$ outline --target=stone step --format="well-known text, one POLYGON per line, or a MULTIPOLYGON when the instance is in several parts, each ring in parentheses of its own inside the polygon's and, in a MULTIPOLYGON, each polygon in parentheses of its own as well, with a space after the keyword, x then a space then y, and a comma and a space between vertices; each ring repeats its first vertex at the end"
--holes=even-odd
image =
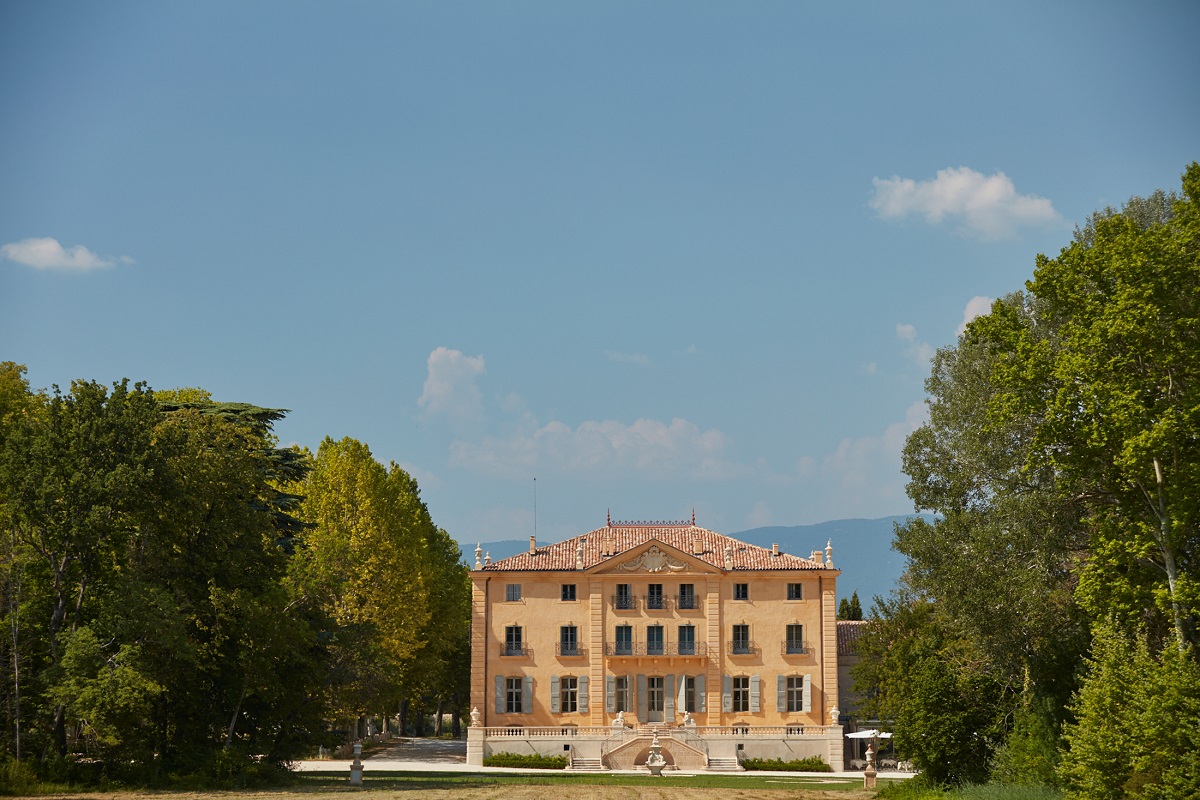
POLYGON ((736 758, 710 758, 708 761, 707 771, 729 772, 742 771, 742 768, 736 758))
POLYGON ((576 757, 570 767, 571 771, 607 771, 600 758, 584 758, 576 757))

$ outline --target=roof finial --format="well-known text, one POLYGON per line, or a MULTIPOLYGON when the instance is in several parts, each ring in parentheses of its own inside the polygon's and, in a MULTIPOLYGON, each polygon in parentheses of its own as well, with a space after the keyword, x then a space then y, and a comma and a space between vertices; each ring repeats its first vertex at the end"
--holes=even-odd
POLYGON ((483 566, 482 561, 482 551, 481 544, 477 544, 474 552, 475 556, 475 569, 478 570, 482 569, 483 566))
POLYGON ((691 523, 694 528, 696 524, 695 512, 695 508, 693 506, 692 512, 691 523))
POLYGON ((827 545, 825 549, 825 565, 828 569, 833 567, 832 556, 833 549, 832 546, 831 539, 827 540, 827 545))
POLYGON ((611 514, 611 509, 607 509, 606 520, 607 527, 612 527, 611 514))

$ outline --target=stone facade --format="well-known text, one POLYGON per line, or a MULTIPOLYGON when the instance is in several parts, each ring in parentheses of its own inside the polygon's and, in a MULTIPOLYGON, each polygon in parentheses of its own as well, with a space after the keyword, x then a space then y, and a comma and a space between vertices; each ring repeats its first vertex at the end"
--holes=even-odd
POLYGON ((679 768, 735 768, 739 757, 794 759, 818 754, 840 771, 842 730, 832 716, 838 701, 836 578, 831 548, 802 557, 751 545, 687 523, 615 523, 555 544, 540 546, 531 539, 529 552, 486 564, 477 550, 473 581, 472 642, 472 706, 478 714, 469 732, 469 761, 476 763, 495 751, 569 755, 573 764, 599 768, 627 768, 645 757, 654 731, 660 732, 663 757, 679 768))

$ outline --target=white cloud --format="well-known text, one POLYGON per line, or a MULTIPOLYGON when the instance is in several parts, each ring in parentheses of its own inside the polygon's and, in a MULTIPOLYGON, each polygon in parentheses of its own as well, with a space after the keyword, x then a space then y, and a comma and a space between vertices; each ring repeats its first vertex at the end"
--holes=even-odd
POLYGON ((635 353, 624 353, 605 350, 603 355, 611 361, 618 363, 628 363, 640 366, 649 366, 651 362, 647 355, 635 353))
POLYGON ((928 367, 934 353, 933 347, 927 343, 918 339, 915 326, 907 323, 896 324, 896 335, 907 344, 907 355, 915 361, 919 366, 928 367))
POLYGON ((6 244, 0 247, 0 256, 13 262, 38 269, 57 269, 82 271, 110 267, 118 261, 127 264, 135 263, 125 255, 115 259, 102 257, 92 252, 82 245, 65 248, 54 238, 30 238, 18 242, 6 244))
MULTIPOLYGON (((822 458, 821 473, 827 479, 832 479, 841 490, 878 492, 889 487, 883 476, 901 475, 900 466, 902 449, 908 436, 928 420, 928 407, 925 401, 916 401, 906 409, 905 419, 888 425, 881 435, 842 439, 835 451, 822 458)), ((891 493, 903 496, 902 485, 898 493, 892 486, 891 493)))
POLYGON ((574 428, 558 421, 521 431, 509 437, 488 436, 477 443, 458 440, 451 445, 451 465, 499 475, 532 474, 538 470, 552 469, 563 473, 596 476, 638 475, 656 479, 683 477, 697 480, 729 478, 740 469, 724 458, 731 444, 727 435, 716 429, 704 431, 689 421, 676 418, 667 423, 646 418, 627 424, 616 421, 587 421, 574 428))
POLYGON ((930 224, 939 224, 948 218, 960 221, 964 229, 988 239, 1002 238, 1010 235, 1019 227, 1031 225, 1037 226, 1058 223, 1062 218, 1048 199, 1032 195, 1018 194, 1010 177, 999 171, 989 177, 967 167, 940 169, 934 179, 921 181, 895 176, 889 179, 873 178, 874 193, 869 205, 884 219, 903 218, 913 214, 922 215, 930 224))
POLYGON ((485 373, 485 363, 482 355, 473 357, 464 355, 461 351, 439 346, 430 353, 427 362, 427 376, 418 404, 428 416, 443 416, 455 425, 462 425, 479 420, 483 415, 483 396, 476 379, 485 373))
POLYGON ((994 302, 994 298, 983 296, 975 296, 968 301, 964 310, 963 319, 957 331, 958 336, 964 333, 967 326, 973 319, 990 313, 991 307, 994 302))

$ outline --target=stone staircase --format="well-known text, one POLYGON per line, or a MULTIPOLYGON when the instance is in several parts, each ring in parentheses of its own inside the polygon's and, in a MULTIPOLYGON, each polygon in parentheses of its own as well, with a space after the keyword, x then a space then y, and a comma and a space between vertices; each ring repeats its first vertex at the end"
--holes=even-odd
POLYGON ((569 769, 573 771, 607 771, 600 758, 587 758, 576 756, 573 759, 569 769))
POLYGON ((708 759, 707 770, 711 772, 733 772, 744 771, 738 762, 737 758, 720 758, 712 757, 708 759))

